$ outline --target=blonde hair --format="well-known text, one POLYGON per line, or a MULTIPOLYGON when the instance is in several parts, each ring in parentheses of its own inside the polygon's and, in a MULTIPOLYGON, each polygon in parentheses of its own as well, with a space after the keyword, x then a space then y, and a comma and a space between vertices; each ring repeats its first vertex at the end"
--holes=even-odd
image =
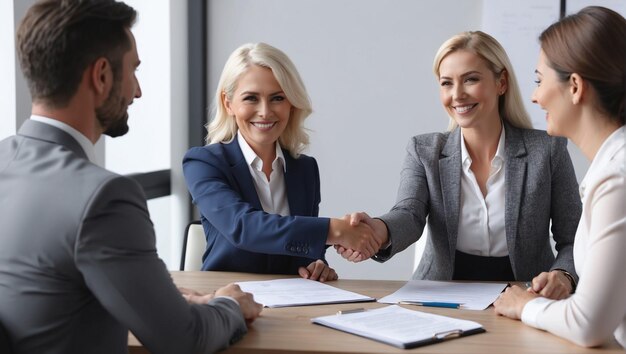
POLYGON ((234 117, 228 115, 222 99, 222 93, 231 101, 239 79, 251 65, 255 65, 271 69, 274 76, 292 106, 292 111, 287 126, 279 138, 279 144, 289 152, 296 159, 309 143, 309 137, 304 128, 304 119, 312 113, 311 103, 303 82, 294 65, 285 53, 276 48, 264 43, 249 43, 241 46, 234 51, 227 60, 221 75, 215 95, 215 113, 213 118, 207 126, 208 134, 206 138, 207 144, 221 143, 230 143, 234 138, 238 130, 234 117))
MULTIPOLYGON (((510 61, 504 49, 492 36, 480 31, 468 31, 455 35, 443 43, 437 52, 433 64, 433 72, 439 79, 441 62, 449 54, 459 50, 466 50, 474 53, 484 60, 489 68, 496 77, 506 72, 507 76, 507 88, 504 94, 499 97, 498 104, 498 108, 500 117, 512 125, 519 128, 532 128, 532 124, 523 103, 519 87, 510 61)), ((456 121, 451 117, 447 128, 452 131, 457 125, 456 121)))

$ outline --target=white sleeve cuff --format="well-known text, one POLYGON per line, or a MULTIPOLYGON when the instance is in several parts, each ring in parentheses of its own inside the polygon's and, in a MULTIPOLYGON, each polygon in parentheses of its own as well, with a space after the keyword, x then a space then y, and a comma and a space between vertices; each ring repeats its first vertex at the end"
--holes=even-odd
POLYGON ((538 317, 548 305, 554 301, 546 298, 541 297, 537 297, 526 304, 523 308, 521 318, 522 322, 528 325, 536 328, 543 329, 538 322, 538 317))

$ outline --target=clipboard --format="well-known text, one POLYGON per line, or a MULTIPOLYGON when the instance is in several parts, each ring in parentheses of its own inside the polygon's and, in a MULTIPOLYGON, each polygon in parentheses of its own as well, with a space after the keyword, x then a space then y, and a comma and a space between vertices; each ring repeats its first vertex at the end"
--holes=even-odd
POLYGON ((457 329, 445 332, 435 333, 432 338, 415 342, 407 343, 399 348, 408 349, 439 343, 451 339, 482 333, 486 332, 485 328, 480 327, 475 329, 467 330, 463 330, 457 329))
POLYGON ((395 305, 370 310, 360 309, 342 311, 336 315, 324 316, 311 319, 312 323, 349 333, 404 349, 409 349, 441 342, 467 336, 487 332, 479 323, 404 308, 395 305))

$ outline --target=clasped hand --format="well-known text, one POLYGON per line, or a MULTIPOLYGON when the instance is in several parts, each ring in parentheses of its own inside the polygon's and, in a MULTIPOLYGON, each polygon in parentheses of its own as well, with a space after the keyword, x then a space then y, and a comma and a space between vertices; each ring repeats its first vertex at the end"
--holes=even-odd
POLYGON ((243 316, 247 323, 249 324, 255 320, 261 313, 263 306, 255 301, 252 294, 241 290, 241 288, 236 284, 232 283, 221 288, 210 294, 203 294, 191 289, 183 288, 178 288, 182 295, 189 304, 208 304, 213 298, 221 296, 227 296, 232 298, 238 303, 243 316))
POLYGON ((388 236, 386 225, 381 220, 371 218, 366 212, 355 212, 357 213, 347 214, 340 220, 350 228, 343 231, 348 234, 353 233, 362 235, 361 242, 361 247, 355 246, 349 242, 343 243, 339 242, 334 244, 336 251, 345 259, 352 262, 360 262, 371 257, 379 251, 381 246, 387 242, 388 236))

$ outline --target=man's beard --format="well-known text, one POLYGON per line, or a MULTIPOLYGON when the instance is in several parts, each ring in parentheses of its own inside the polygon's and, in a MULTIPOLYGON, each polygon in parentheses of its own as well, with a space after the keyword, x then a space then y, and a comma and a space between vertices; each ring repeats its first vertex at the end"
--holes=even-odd
POLYGON ((121 136, 127 133, 130 130, 127 123, 128 119, 128 114, 127 110, 128 106, 124 102, 124 100, 121 94, 121 81, 116 81, 113 86, 109 95, 103 104, 96 109, 96 117, 104 130, 103 134, 113 137, 121 136))

